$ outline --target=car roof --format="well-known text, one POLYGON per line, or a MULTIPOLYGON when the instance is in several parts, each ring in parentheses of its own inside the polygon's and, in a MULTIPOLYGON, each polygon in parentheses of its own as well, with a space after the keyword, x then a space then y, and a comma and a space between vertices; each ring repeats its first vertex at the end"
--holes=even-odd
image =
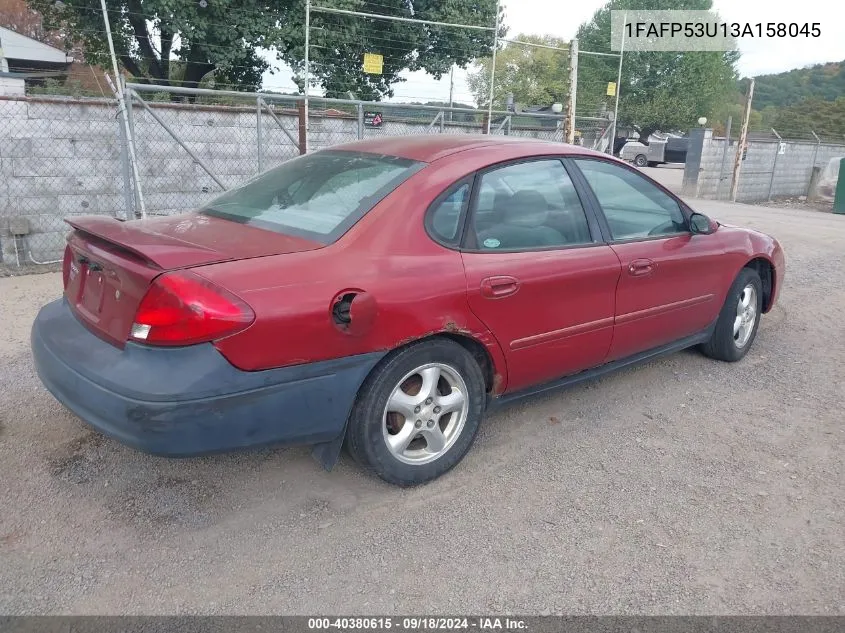
POLYGON ((536 153, 540 149, 544 154, 550 150, 554 153, 567 154, 591 154, 596 153, 582 147, 542 140, 511 136, 489 135, 453 135, 432 134, 401 137, 385 137, 364 140, 333 146, 329 150, 355 151, 401 157, 423 162, 431 162, 462 151, 484 147, 506 144, 513 146, 524 146, 526 156, 536 153))

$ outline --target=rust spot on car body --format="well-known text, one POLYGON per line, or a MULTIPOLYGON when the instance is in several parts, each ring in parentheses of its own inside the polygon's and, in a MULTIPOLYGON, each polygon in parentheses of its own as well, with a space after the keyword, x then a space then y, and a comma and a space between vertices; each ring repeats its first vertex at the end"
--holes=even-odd
POLYGON ((493 378, 492 391, 492 395, 498 395, 501 393, 504 380, 502 375, 498 373, 495 373, 493 378))
POLYGON ((444 331, 454 334, 458 334, 467 336, 471 336, 471 331, 468 329, 459 327, 455 321, 451 319, 447 319, 444 327, 444 331))

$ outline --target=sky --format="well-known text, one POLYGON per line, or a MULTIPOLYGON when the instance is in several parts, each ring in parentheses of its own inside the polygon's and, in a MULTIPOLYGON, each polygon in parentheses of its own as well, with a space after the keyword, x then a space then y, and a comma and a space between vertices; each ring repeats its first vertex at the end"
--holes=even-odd
MULTIPOLYGON (((741 57, 738 66, 741 77, 773 73, 825 62, 845 60, 845 3, 838 0, 715 0, 713 8, 725 22, 756 23, 760 22, 819 23, 821 34, 820 38, 750 39, 744 38, 740 41, 741 57)), ((505 19, 511 39, 520 33, 552 35, 571 40, 580 24, 590 19, 595 11, 605 4, 605 0, 501 0, 505 10, 505 19)), ((403 73, 407 81, 396 85, 393 101, 412 101, 449 100, 450 77, 437 81, 423 72, 403 73)), ((264 88, 278 90, 293 90, 289 69, 281 68, 276 75, 265 75, 264 88)), ((455 73, 454 100, 465 103, 473 103, 474 99, 466 83, 467 70, 458 69, 455 73)))

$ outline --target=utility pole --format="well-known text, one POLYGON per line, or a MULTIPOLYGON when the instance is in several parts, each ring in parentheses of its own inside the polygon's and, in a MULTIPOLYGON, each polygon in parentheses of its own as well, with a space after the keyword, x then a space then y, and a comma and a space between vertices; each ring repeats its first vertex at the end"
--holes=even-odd
POLYGON ((577 98, 578 55, 578 39, 573 39, 570 45, 570 84, 565 132, 565 143, 574 144, 575 134, 575 114, 577 98))
POLYGON ((490 87, 486 129, 486 134, 490 135, 492 117, 495 81, 496 58, 498 45, 498 32, 500 25, 500 4, 501 0, 497 0, 496 5, 496 15, 494 36, 491 65, 490 87))
POLYGON ((309 116, 310 114, 309 109, 310 57, 309 49, 310 45, 310 24, 311 4, 310 0, 305 0, 305 29, 304 38, 305 42, 304 55, 304 108, 303 115, 305 132, 303 154, 307 154, 309 149, 309 129, 310 125, 309 116))
POLYGON ((755 84, 755 80, 752 76, 750 80, 749 90, 746 100, 742 126, 733 168, 731 191, 731 201, 736 201, 739 182, 739 178, 743 156, 747 143, 748 127, 755 84))
POLYGON ((449 121, 451 122, 453 119, 453 113, 451 109, 453 106, 454 84, 454 75, 455 65, 453 64, 451 68, 450 79, 449 104, 450 111, 449 112, 449 121))
POLYGON ((612 131, 609 148, 609 153, 613 155, 615 146, 615 142, 617 131, 619 104, 621 85, 622 68, 625 42, 625 23, 627 19, 627 13, 623 15, 623 22, 622 37, 620 49, 615 99, 614 116, 612 127, 612 131))

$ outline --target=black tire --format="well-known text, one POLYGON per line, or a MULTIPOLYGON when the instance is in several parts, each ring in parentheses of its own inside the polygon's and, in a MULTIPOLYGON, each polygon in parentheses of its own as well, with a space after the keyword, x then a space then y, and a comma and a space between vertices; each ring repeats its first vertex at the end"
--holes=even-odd
POLYGON ((755 270, 748 268, 743 268, 734 281, 731 287, 716 323, 715 329, 710 339, 699 348, 708 357, 727 362, 736 362, 742 359, 748 352, 756 337, 762 315, 762 283, 759 275, 755 270), (747 341, 743 345, 739 345, 734 334, 734 322, 737 317, 737 306, 744 291, 749 285, 754 287, 756 301, 754 323, 747 341))
POLYGON ((486 390, 484 376, 474 357, 461 345, 445 338, 434 338, 409 345, 391 354, 374 369, 365 381, 351 412, 346 435, 347 448, 355 460, 387 482, 401 486, 412 486, 430 481, 444 474, 460 462, 473 443, 482 419, 486 402, 486 390), (402 461, 388 449, 383 430, 387 403, 393 392, 407 374, 430 363, 444 364, 457 373, 466 385, 467 415, 462 428, 451 446, 433 461, 419 464, 409 464, 402 461))
POLYGON ((646 155, 640 154, 635 157, 634 161, 633 161, 635 165, 639 167, 643 167, 647 166, 648 163, 646 155))

